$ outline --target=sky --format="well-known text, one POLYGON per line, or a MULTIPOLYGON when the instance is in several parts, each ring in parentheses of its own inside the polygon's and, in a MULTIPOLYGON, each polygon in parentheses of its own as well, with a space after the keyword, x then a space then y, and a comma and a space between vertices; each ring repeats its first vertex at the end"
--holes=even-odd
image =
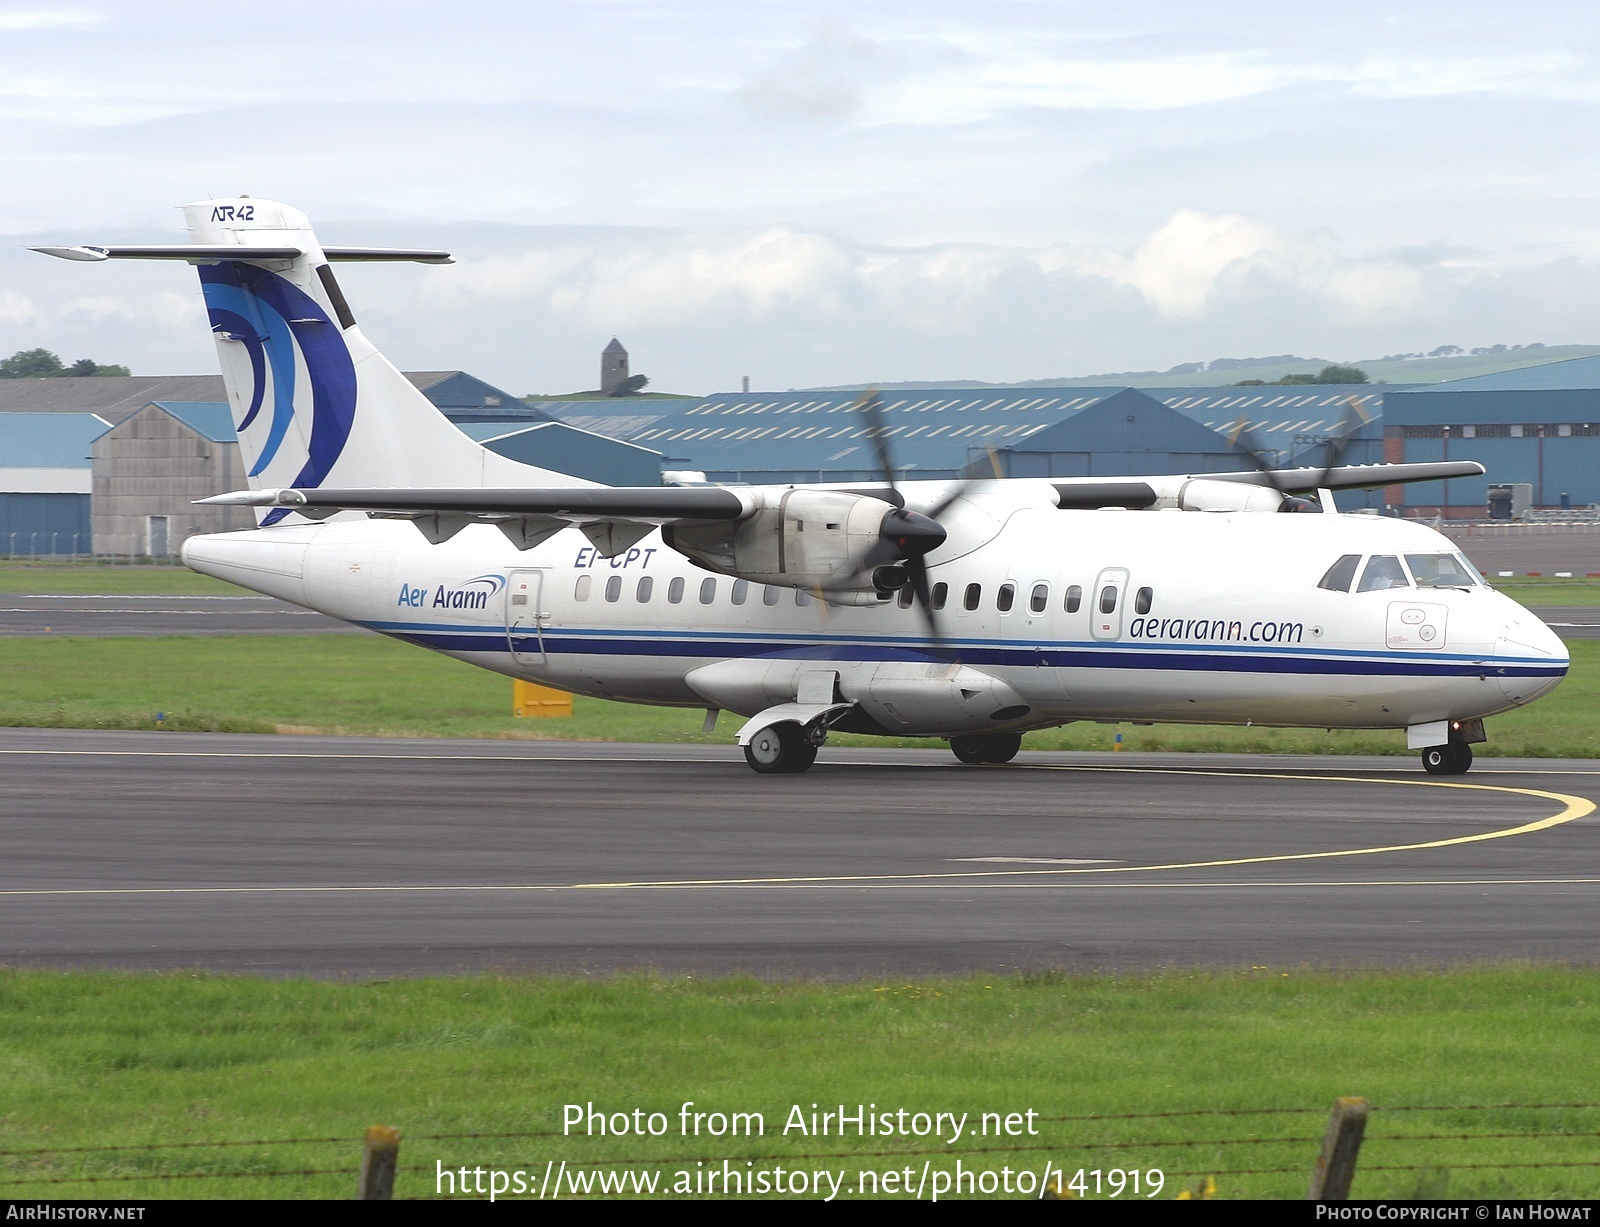
POLYGON ((324 242, 436 245, 457 253, 456 265, 346 268, 343 287, 366 333, 403 369, 467 369, 516 394, 594 388, 600 348, 617 334, 656 391, 775 389, 879 380, 1020 380, 1166 367, 1214 358, 1290 353, 1344 360, 1457 345, 1595 342, 1600 336, 1600 7, 1581 3, 1324 3, 857 0, 848 3, 592 0, 414 3, 40 3, 0 3, 0 354, 37 346, 155 374, 216 370, 193 271, 185 266, 63 264, 22 250, 27 243, 183 241, 178 204, 246 192, 304 209, 324 242))

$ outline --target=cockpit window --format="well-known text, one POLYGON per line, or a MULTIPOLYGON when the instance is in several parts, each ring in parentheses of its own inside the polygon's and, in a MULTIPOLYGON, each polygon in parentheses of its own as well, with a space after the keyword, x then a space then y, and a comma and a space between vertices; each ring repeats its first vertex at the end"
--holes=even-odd
POLYGON ((1360 555, 1344 555, 1334 562, 1319 582, 1319 588, 1339 592, 1349 592, 1351 588, 1360 559, 1360 555))
POLYGON ((1409 554, 1404 557, 1418 588, 1465 588, 1477 586, 1477 577, 1461 559, 1452 554, 1409 554))
POLYGON ((1378 591, 1396 588, 1409 587, 1410 583, 1397 556, 1375 555, 1369 561, 1362 576, 1358 590, 1360 592, 1378 591))

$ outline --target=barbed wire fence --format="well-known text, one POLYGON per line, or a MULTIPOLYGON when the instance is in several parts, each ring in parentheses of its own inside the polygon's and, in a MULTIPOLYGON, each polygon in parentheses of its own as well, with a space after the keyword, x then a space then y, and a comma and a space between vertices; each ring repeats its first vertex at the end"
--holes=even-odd
MULTIPOLYGON (((1038 1125, 1067 1126, 1101 1136, 935 1149, 928 1144, 875 1148, 841 1147, 732 1153, 725 1145, 714 1155, 691 1146, 666 1146, 662 1154, 562 1158, 554 1189, 545 1188, 557 1159, 497 1161, 496 1168, 545 1173, 536 1195, 564 1199, 645 1192, 641 1182, 599 1181, 581 1169, 639 1169, 724 1160, 741 1164, 835 1162, 863 1170, 890 1159, 946 1162, 968 1156, 1052 1157, 1026 1195, 1052 1197, 1106 1195, 1105 1171, 1161 1173, 1162 1196, 1210 1197, 1218 1179, 1302 1176, 1312 1200, 1344 1200, 1358 1173, 1417 1176, 1415 1196, 1438 1197, 1449 1172, 1593 1172, 1600 1178, 1600 1102, 1372 1105, 1360 1098, 1340 1098, 1327 1108, 1273 1107, 1037 1116, 1038 1125), (1494 1143, 1500 1154, 1437 1154, 1441 1143, 1494 1143), (1096 1186, 1074 1185, 1068 1172, 1092 1172, 1096 1186), (1443 1126, 1411 1126, 1430 1115, 1455 1118, 1443 1126), (1172 1136, 1172 1125, 1188 1123, 1199 1136, 1172 1136), (1531 1144, 1546 1157, 1526 1157, 1514 1144, 1531 1144), (1325 1114, 1328 1121, 1321 1135, 1304 1128, 1325 1114), (1244 1121, 1257 1127, 1243 1131, 1223 1127, 1222 1122, 1244 1121), (1164 1137, 1117 1136, 1150 1128, 1164 1137), (1568 1146, 1565 1156, 1553 1156, 1557 1142, 1568 1146), (1175 1191, 1170 1181, 1195 1182, 1175 1191)), ((548 1144, 586 1139, 559 1129, 402 1134, 391 1126, 372 1126, 359 1141, 349 1135, 32 1147, 0 1149, 0 1198, 126 1198, 134 1192, 155 1197, 271 1195, 276 1180, 327 1178, 328 1195, 336 1195, 340 1177, 348 1194, 364 1200, 484 1196, 486 1191, 439 1188, 442 1162, 400 1164, 401 1146, 463 1142, 548 1144), (250 1160, 224 1162, 242 1151, 250 1160)))

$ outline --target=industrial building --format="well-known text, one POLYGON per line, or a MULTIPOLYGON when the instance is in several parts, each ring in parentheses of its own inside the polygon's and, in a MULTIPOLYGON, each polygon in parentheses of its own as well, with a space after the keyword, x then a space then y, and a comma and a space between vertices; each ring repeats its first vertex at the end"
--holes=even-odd
MULTIPOLYGON (((0 484, 17 487, 0 493, 0 549, 16 543, 16 552, 93 553, 160 557, 174 554, 189 535, 249 527, 255 519, 247 509, 192 506, 193 500, 245 487, 247 481, 221 376, 103 377, 0 380, 0 484), (41 489, 45 470, 64 470, 47 479, 64 487, 54 492, 41 489)), ((511 459, 610 484, 660 484, 660 454, 644 447, 576 428, 463 371, 410 372, 406 377, 460 429, 511 459)))
POLYGON ((1392 461, 1475 460, 1485 465, 1488 476, 1410 487, 1394 496, 1415 513, 1464 519, 1483 517, 1490 484, 1528 484, 1533 508, 1554 509, 1588 507, 1600 502, 1600 357, 1585 357, 1437 384, 1390 391, 1383 402, 1386 458, 1392 461))
MULTIPOLYGON (((1249 423, 1248 445, 1275 467, 1323 462, 1329 438, 1350 434, 1343 462, 1366 463, 1382 458, 1381 389, 1363 385, 1326 385, 1291 389, 1075 387, 1016 390, 924 389, 881 393, 881 408, 899 478, 950 478, 968 474, 1020 477, 1119 476, 1142 473, 1227 471, 1251 467, 1250 455, 1235 442, 1237 423, 1249 423)), ((736 393, 673 406, 621 406, 579 401, 558 410, 567 421, 661 450, 667 470, 701 474, 712 482, 859 482, 880 477, 869 422, 855 412, 859 391, 819 393, 736 393)), ((1377 505, 1376 495, 1347 497, 1351 506, 1377 505)))
POLYGON ((91 446, 111 425, 105 419, 90 413, 0 413, 0 548, 8 557, 87 553, 91 545, 91 446))

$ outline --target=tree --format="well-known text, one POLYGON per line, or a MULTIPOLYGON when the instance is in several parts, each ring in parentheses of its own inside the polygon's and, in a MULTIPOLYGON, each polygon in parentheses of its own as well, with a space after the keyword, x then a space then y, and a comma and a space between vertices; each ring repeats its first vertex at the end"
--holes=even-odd
POLYGON ((121 365, 102 365, 89 358, 80 359, 66 367, 57 355, 47 350, 40 348, 20 352, 0 361, 0 378, 42 378, 72 376, 126 376, 130 374, 129 368, 121 365))
POLYGON ((1315 376, 1314 382, 1321 384, 1364 384, 1368 382, 1368 377, 1365 371, 1356 366, 1332 364, 1325 367, 1315 376))
POLYGON ((640 373, 629 377, 618 384, 609 395, 613 397, 622 397, 634 395, 641 391, 649 382, 649 377, 640 373))
POLYGON ((0 362, 0 378, 37 378, 58 376, 63 373, 63 364, 57 355, 42 348, 18 352, 0 362))

